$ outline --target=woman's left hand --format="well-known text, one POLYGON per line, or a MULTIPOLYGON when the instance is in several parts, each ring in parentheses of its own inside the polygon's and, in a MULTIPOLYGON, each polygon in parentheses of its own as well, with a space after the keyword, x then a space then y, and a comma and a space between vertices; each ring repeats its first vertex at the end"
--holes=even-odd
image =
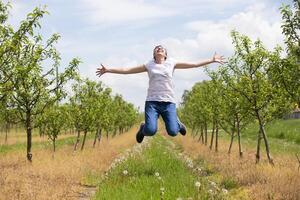
POLYGON ((225 60, 224 56, 221 56, 216 53, 215 53, 213 57, 213 62, 217 62, 221 64, 224 64, 225 60))

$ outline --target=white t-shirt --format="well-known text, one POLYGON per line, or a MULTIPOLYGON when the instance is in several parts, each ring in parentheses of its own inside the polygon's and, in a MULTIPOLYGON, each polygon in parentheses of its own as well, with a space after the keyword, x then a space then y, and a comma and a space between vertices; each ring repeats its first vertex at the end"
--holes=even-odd
POLYGON ((156 101, 171 102, 175 103, 174 90, 173 78, 174 68, 176 63, 174 59, 167 59, 164 63, 160 64, 155 63, 154 58, 147 63, 145 65, 146 68, 148 73, 149 79, 149 86, 146 101, 156 101))

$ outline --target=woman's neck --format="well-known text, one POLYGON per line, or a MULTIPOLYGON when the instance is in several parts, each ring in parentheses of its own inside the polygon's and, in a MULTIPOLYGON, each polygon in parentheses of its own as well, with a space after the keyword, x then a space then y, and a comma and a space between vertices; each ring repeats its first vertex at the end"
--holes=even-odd
POLYGON ((165 60, 165 58, 156 58, 155 61, 157 64, 162 64, 165 60))

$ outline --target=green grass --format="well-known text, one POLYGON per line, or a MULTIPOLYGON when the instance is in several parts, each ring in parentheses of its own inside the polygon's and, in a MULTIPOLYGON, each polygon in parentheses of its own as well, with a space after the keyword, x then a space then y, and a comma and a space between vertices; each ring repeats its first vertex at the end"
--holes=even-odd
MULTIPOLYGON (((273 154, 291 154, 300 153, 300 143, 299 145, 300 137, 300 119, 290 119, 288 120, 276 120, 268 124, 265 128, 267 135, 272 155, 273 154)), ((252 123, 247 126, 245 130, 243 130, 241 134, 242 144, 251 148, 256 148, 257 142, 257 138, 259 127, 257 123, 252 123)), ((230 136, 221 131, 220 137, 228 141, 230 140, 230 136)), ((263 139, 261 143, 262 147, 262 152, 266 151, 265 150, 263 141, 263 139)), ((234 139, 234 145, 236 145, 237 138, 234 139)), ((210 134, 209 137, 210 139, 210 134)))
POLYGON ((25 150, 26 148, 26 144, 24 143, 17 143, 19 144, 9 145, 0 145, 0 154, 5 154, 9 152, 14 151, 25 150))
MULTIPOLYGON (((284 140, 288 142, 299 144, 300 144, 300 119, 290 119, 286 120, 275 120, 269 123, 265 128, 266 131, 269 138, 283 139, 284 140)), ((257 123, 253 123, 248 126, 244 132, 244 135, 250 138, 256 138, 259 128, 259 127, 257 123)))
POLYGON ((108 178, 104 179, 100 181, 95 178, 96 174, 89 174, 86 181, 90 183, 98 183, 99 188, 94 198, 92 199, 107 199, 111 200, 116 199, 128 200, 137 199, 141 200, 160 199, 176 199, 180 197, 183 199, 193 198, 191 199, 225 199, 221 192, 216 192, 214 196, 208 193, 208 189, 210 189, 210 185, 208 182, 207 177, 195 175, 189 167, 180 159, 176 155, 177 150, 171 148, 169 143, 164 139, 157 135, 152 139, 150 147, 144 149, 142 153, 137 156, 129 157, 128 160, 114 168, 109 174, 108 178), (195 185, 196 180, 201 182, 201 189, 198 191, 195 185), (122 174, 124 170, 128 171, 127 175, 122 174), (161 194, 161 188, 164 188, 164 195, 161 194), (161 180, 154 174, 159 173, 161 180))
MULTIPOLYGON (((26 151, 27 145, 26 141, 22 143, 18 143, 10 145, 0 145, 0 154, 5 154, 14 151, 26 151)), ((57 150, 62 147, 66 145, 71 145, 75 144, 75 141, 77 136, 74 135, 74 136, 66 138, 56 140, 56 148, 57 150)), ((48 141, 38 142, 32 142, 32 149, 52 149, 53 147, 52 141, 50 140, 46 140, 48 141)), ((94 138, 94 135, 92 134, 87 134, 87 138, 85 139, 89 140, 94 138)), ((83 135, 81 135, 81 142, 83 138, 83 135)))

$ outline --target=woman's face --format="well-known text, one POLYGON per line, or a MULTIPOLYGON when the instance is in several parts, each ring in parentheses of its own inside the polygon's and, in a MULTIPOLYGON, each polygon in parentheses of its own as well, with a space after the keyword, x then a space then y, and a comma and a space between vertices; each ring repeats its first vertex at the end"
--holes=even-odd
POLYGON ((154 58, 158 58, 158 56, 160 56, 166 59, 167 55, 166 49, 160 45, 158 47, 157 45, 154 49, 154 53, 153 51, 154 57, 154 58))

